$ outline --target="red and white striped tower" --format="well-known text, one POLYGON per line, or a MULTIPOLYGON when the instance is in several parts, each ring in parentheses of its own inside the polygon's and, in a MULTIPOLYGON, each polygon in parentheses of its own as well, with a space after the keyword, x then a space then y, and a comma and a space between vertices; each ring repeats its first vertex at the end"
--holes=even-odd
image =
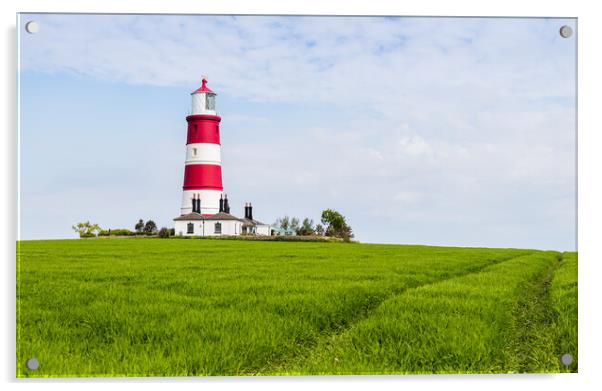
POLYGON ((192 105, 191 114, 186 117, 188 124, 186 154, 181 215, 193 212, 193 198, 200 198, 200 214, 214 214, 219 212, 219 202, 223 191, 221 165, 221 151, 219 125, 221 119, 215 111, 215 93, 207 87, 207 77, 203 77, 201 87, 191 93, 192 99, 192 105))

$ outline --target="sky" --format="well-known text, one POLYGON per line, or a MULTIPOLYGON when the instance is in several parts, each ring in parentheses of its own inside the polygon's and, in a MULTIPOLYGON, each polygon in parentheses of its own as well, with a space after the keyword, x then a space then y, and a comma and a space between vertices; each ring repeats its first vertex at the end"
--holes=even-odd
POLYGON ((576 36, 566 39, 557 33, 563 24, 576 28, 575 19, 376 17, 344 17, 22 14, 19 35, 19 209, 21 239, 75 238, 71 225, 88 219, 104 228, 132 228, 139 218, 152 219, 160 226, 172 227, 180 207, 185 155, 186 117, 190 108, 190 92, 199 87, 202 75, 208 75, 210 87, 218 93, 216 105, 221 121, 223 183, 234 215, 243 215, 244 202, 253 202, 255 218, 271 224, 282 215, 308 217, 318 223, 322 209, 333 208, 343 213, 360 242, 576 250, 576 172, 575 69, 576 36), (30 35, 21 28, 29 19, 40 23, 40 32, 30 35))

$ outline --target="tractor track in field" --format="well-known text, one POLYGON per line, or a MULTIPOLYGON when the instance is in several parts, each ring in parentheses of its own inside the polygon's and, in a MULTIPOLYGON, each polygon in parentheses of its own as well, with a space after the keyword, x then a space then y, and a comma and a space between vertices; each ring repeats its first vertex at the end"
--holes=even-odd
POLYGON ((297 351, 285 356, 281 356, 279 359, 271 361, 265 364, 260 370, 241 373, 241 375, 270 375, 287 373, 287 369, 296 364, 300 363, 309 357, 316 347, 320 346, 322 342, 330 340, 346 332, 357 324, 371 316, 373 311, 386 301, 403 294, 411 290, 443 282, 449 280, 462 277, 480 272, 489 267, 516 259, 522 257, 532 255, 536 251, 532 252, 510 257, 504 259, 491 261, 483 265, 472 267, 464 272, 447 276, 433 281, 397 290, 393 290, 391 294, 385 296, 380 300, 372 302, 369 306, 364 307, 357 316, 347 321, 344 326, 331 328, 325 332, 310 345, 303 346, 297 351))
POLYGON ((508 341, 505 351, 506 360, 509 364, 509 371, 523 373, 546 372, 558 371, 559 361, 555 354, 556 346, 552 333, 548 332, 557 314, 551 303, 550 290, 555 273, 562 263, 562 254, 558 254, 557 261, 535 279, 524 283, 520 288, 520 294, 513 308, 512 323, 507 337, 508 341))

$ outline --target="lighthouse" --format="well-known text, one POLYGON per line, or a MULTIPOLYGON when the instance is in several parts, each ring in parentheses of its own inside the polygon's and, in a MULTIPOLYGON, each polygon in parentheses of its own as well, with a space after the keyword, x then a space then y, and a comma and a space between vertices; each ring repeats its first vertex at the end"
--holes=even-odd
POLYGON ((215 104, 216 93, 207 87, 207 78, 203 77, 201 86, 191 93, 191 113, 186 117, 187 125, 186 158, 185 164, 181 210, 181 215, 196 212, 202 214, 214 214, 223 211, 220 207, 220 201, 223 197, 220 133, 219 126, 221 119, 217 114, 215 104))
POLYGON ((177 235, 186 236, 202 236, 271 235, 271 226, 252 219, 252 203, 245 204, 245 218, 238 218, 230 213, 230 205, 227 195, 223 192, 221 158, 220 125, 221 117, 217 115, 215 104, 216 93, 207 87, 207 77, 202 77, 202 86, 191 93, 191 112, 186 118, 187 124, 186 153, 183 186, 183 193, 179 217, 174 218, 174 229, 177 235))

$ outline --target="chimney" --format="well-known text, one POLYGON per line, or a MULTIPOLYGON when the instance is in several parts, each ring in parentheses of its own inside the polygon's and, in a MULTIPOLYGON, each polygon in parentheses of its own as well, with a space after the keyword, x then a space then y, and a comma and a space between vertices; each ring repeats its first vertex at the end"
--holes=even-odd
POLYGON ((253 204, 249 203, 248 210, 248 219, 253 220, 252 209, 252 205, 253 204))
POLYGON ((219 212, 224 212, 224 202, 223 195, 224 194, 220 195, 219 206, 219 212))
POLYGON ((230 212, 229 202, 228 201, 227 194, 226 194, 223 202, 223 206, 224 212, 229 214, 230 212))
POLYGON ((192 203, 192 212, 200 213, 200 195, 197 194, 193 194, 192 203))
POLYGON ((193 200, 193 212, 200 213, 201 213, 201 203, 200 194, 196 194, 193 196, 195 196, 193 200))

